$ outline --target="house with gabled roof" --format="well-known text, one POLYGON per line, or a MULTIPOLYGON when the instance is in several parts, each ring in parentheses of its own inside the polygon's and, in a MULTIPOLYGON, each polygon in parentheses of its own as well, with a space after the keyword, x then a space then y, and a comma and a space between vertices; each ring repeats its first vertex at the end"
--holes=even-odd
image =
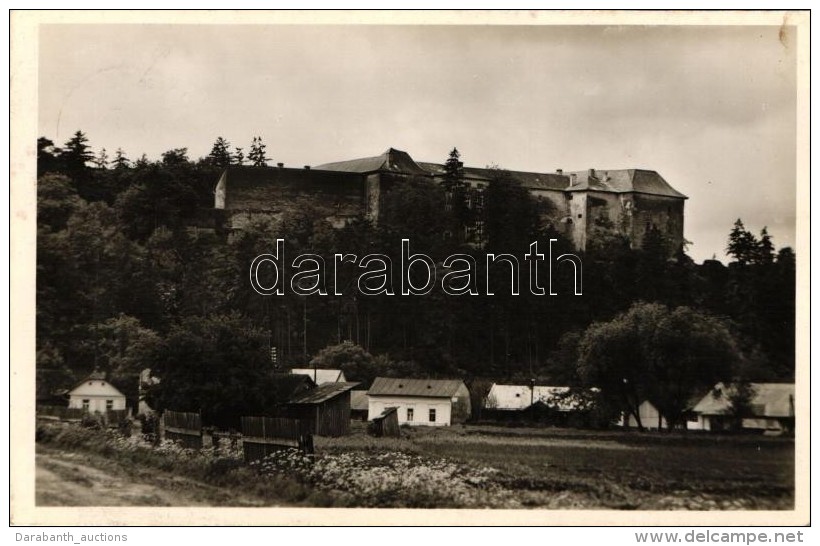
POLYGON ((106 380, 106 376, 103 372, 94 371, 68 392, 69 408, 83 410, 90 413, 105 413, 109 411, 126 410, 126 396, 106 380))
POLYGON ((399 424, 414 426, 444 426, 464 422, 470 415, 471 408, 469 392, 463 381, 457 380, 394 378, 377 377, 367 392, 368 400, 368 418, 371 420, 383 413, 386 408, 397 407, 399 424))
MULTIPOLYGON (((751 399, 749 403, 749 414, 741 417, 741 425, 743 429, 777 433, 792 431, 795 417, 795 387, 793 383, 750 383, 751 399)), ((737 386, 719 383, 708 393, 692 409, 698 420, 699 428, 703 430, 721 431, 730 428, 734 419, 732 412, 732 398, 737 386)))

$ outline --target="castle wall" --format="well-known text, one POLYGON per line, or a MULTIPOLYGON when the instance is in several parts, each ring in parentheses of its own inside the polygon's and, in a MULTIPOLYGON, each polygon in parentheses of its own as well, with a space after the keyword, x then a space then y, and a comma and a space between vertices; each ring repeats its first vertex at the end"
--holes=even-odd
POLYGON ((659 228, 670 243, 670 251, 675 251, 680 248, 683 242, 684 214, 684 200, 660 196, 635 193, 633 199, 634 204, 633 208, 631 237, 633 242, 633 248, 640 248, 643 242, 644 235, 649 227, 659 228))

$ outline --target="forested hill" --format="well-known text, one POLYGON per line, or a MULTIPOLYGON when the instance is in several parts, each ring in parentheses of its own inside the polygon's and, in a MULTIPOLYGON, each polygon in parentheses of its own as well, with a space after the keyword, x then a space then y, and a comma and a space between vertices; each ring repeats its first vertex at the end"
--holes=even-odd
POLYGON ((695 324, 703 316, 706 330, 717 321, 730 337, 730 373, 752 380, 792 380, 794 373, 794 307, 795 255, 790 248, 774 249, 769 233, 752 234, 727 211, 726 226, 729 264, 712 260, 698 266, 682 252, 670 260, 661 236, 646 236, 642 249, 631 249, 627 239, 602 229, 579 256, 583 263, 583 296, 574 296, 565 275, 554 280, 561 288, 557 296, 533 296, 526 288, 524 274, 520 296, 498 289, 495 296, 449 296, 438 290, 416 297, 363 296, 347 289, 343 296, 261 296, 252 289, 247 272, 254 257, 274 249, 277 237, 285 240, 290 258, 306 252, 331 257, 336 252, 387 254, 398 264, 401 237, 438 261, 455 252, 482 256, 496 248, 522 257, 532 241, 555 239, 564 251, 574 252, 559 235, 540 226, 537 207, 529 193, 500 174, 488 187, 485 208, 486 248, 480 250, 441 234, 458 232, 465 210, 445 207, 445 189, 426 179, 413 179, 385 196, 378 227, 361 220, 336 230, 308 209, 290 212, 279 220, 257 220, 240 232, 221 230, 213 216, 213 188, 223 168, 231 164, 267 165, 269 161, 261 139, 254 138, 248 155, 219 138, 209 156, 193 162, 184 147, 167 151, 159 161, 128 159, 123 151, 92 153, 87 138, 79 131, 59 150, 46 137, 38 140, 37 351, 38 397, 69 387, 95 368, 104 372, 133 399, 140 370, 146 367, 185 379, 188 399, 201 402, 214 393, 252 405, 256 391, 274 368, 269 349, 276 348, 278 369, 309 363, 314 358, 349 368, 348 379, 368 382, 375 375, 435 376, 555 384, 579 384, 585 381, 580 360, 591 341, 593 323, 614 323, 638 302, 690 308, 695 324))

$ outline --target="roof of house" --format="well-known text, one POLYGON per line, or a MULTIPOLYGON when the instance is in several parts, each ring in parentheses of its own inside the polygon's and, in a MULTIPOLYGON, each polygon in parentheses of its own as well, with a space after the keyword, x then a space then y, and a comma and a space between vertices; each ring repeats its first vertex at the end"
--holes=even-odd
POLYGON ((80 382, 72 389, 68 392, 69 396, 101 396, 124 397, 125 395, 105 379, 105 374, 101 372, 95 371, 80 382))
POLYGON ((527 385, 507 385, 493 384, 484 401, 484 407, 488 409, 513 410, 520 410, 530 407, 532 398, 533 403, 541 403, 547 406, 563 411, 569 411, 576 408, 578 404, 570 399, 564 399, 560 396, 570 392, 570 387, 554 386, 536 386, 532 389, 527 385))
POLYGON ((362 174, 376 172, 391 172, 403 174, 408 174, 427 175, 428 173, 413 160, 406 152, 390 148, 378 156, 328 163, 316 166, 315 169, 329 171, 334 171, 353 172, 362 174))
POLYGON ((656 195, 686 199, 687 197, 673 188, 655 171, 640 169, 623 169, 619 170, 591 170, 568 173, 576 176, 576 183, 565 190, 570 191, 595 191, 621 193, 635 192, 656 195))
MULTIPOLYGON (((794 401, 795 389, 793 383, 750 383, 754 393, 751 402, 752 409, 755 416, 768 417, 787 417, 794 416, 794 401)), ((719 415, 727 413, 731 407, 729 398, 735 388, 731 385, 727 386, 719 383, 710 393, 706 394, 694 408, 694 412, 705 415, 719 415)))
POLYGON ((353 389, 360 383, 354 382, 337 382, 335 383, 326 383, 311 390, 296 394, 288 400, 288 404, 298 405, 311 404, 317 404, 322 403, 353 389))
POLYGON ((319 386, 324 383, 339 382, 345 382, 345 377, 341 369, 323 369, 303 368, 295 368, 291 370, 291 374, 296 374, 307 375, 313 379, 319 386))
POLYGON ((370 388, 367 392, 368 396, 405 396, 428 397, 442 397, 451 398, 455 396, 460 388, 464 385, 463 381, 459 380, 414 379, 377 377, 370 388))
POLYGON ((369 410, 369 405, 368 394, 366 390, 352 390, 351 393, 351 410, 369 410))
POLYGON ((306 375, 277 373, 271 376, 266 386, 268 396, 278 403, 283 403, 303 392, 311 392, 316 386, 312 378, 306 375))

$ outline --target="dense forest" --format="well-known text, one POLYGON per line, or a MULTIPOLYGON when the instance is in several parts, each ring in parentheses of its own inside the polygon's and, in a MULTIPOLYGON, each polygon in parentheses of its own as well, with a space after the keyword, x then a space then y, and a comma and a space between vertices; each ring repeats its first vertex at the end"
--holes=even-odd
MULTIPOLYGON (((182 410, 216 406, 232 412, 257 411, 270 402, 268 383, 273 373, 310 364, 342 366, 350 380, 368 382, 377 375, 463 378, 469 382, 494 381, 564 385, 600 385, 625 380, 629 374, 657 378, 640 388, 658 398, 673 396, 662 389, 669 383, 694 387, 716 380, 794 380, 795 255, 791 248, 775 249, 765 228, 758 237, 727 212, 727 266, 714 259, 696 265, 681 248, 672 257, 661 233, 648 233, 641 248, 632 248, 629 240, 603 224, 592 235, 585 252, 578 252, 540 220, 538 202, 499 169, 486 191, 482 208, 465 207, 456 153, 443 153, 448 174, 442 186, 424 178, 411 178, 384 196, 378 225, 360 219, 338 230, 308 208, 288 213, 281 220, 259 219, 240 232, 216 228, 213 190, 222 169, 230 165, 266 166, 270 160, 260 137, 255 137, 247 154, 218 137, 209 156, 191 161, 185 148, 169 150, 157 161, 127 158, 123 151, 93 153, 87 137, 79 130, 60 148, 44 137, 38 140, 36 361, 38 398, 45 400, 97 368, 134 400, 140 369, 149 368, 162 380, 154 395, 158 405, 182 410), (448 296, 438 289, 420 297, 364 296, 358 293, 350 270, 339 272, 343 296, 258 295, 249 284, 248 268, 255 256, 275 250, 277 239, 284 239, 289 257, 307 253, 323 255, 331 264, 333 253, 384 254, 399 262, 401 237, 438 261, 454 253, 473 255, 479 265, 488 251, 524 255, 534 240, 545 250, 553 238, 560 250, 577 254, 583 262, 583 296, 573 295, 571 270, 558 270, 558 296, 532 296, 523 275, 521 295, 513 296, 501 283, 493 296, 448 296), (479 215, 484 227, 482 248, 444 233, 459 233, 479 215)), ((674 403, 666 412, 674 419, 674 403)))

